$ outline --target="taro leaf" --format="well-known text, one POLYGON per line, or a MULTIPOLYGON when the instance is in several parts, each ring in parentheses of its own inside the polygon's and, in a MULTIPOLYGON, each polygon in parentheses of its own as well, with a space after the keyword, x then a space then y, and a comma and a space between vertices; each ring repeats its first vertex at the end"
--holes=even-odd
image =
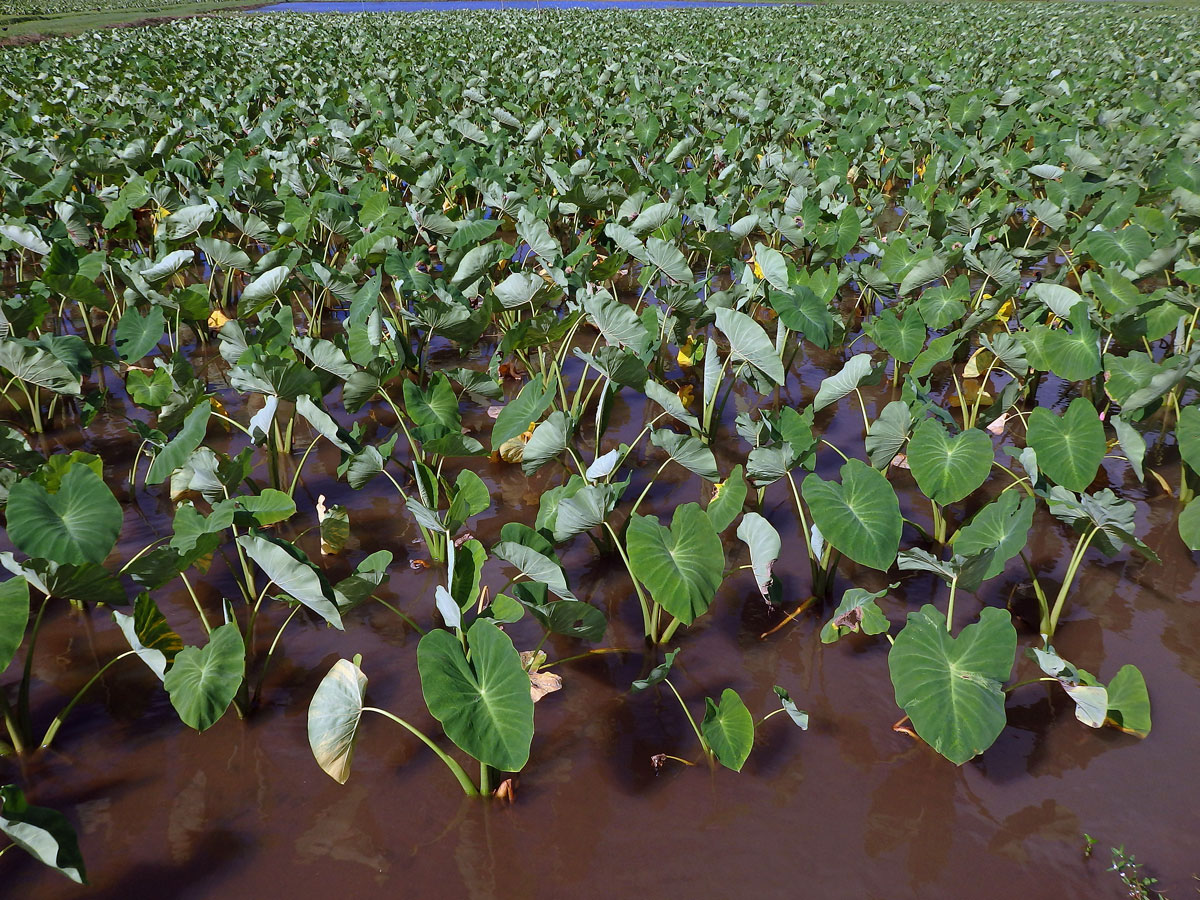
POLYGON ((439 373, 435 376, 428 389, 422 389, 412 382, 407 380, 403 382, 403 393, 405 410, 417 426, 437 424, 450 429, 460 429, 461 421, 458 400, 448 379, 439 373))
POLYGON ((707 744, 722 765, 734 771, 741 770, 752 749, 754 740, 754 722, 752 716, 737 693, 727 687, 722 694, 719 705, 710 698, 705 699, 705 715, 701 723, 701 731, 707 744))
POLYGON ((907 363, 912 362, 922 350, 927 333, 926 326, 916 307, 910 307, 902 317, 893 309, 887 309, 876 318, 869 329, 872 340, 897 361, 907 363))
POLYGON ((144 479, 147 485, 157 485, 167 480, 175 470, 183 466, 186 460, 203 442, 212 408, 209 400, 205 399, 188 414, 179 433, 157 452, 144 479))
POLYGON ((776 685, 772 689, 780 700, 782 708, 797 726, 802 730, 807 730, 809 726, 809 716, 808 712, 799 709, 786 690, 780 686, 776 685))
POLYGON ((1093 539, 1095 547, 1109 556, 1114 556, 1122 545, 1128 545, 1144 557, 1154 562, 1161 562, 1156 553, 1136 537, 1135 508, 1132 502, 1119 498, 1112 490, 1107 488, 1093 494, 1083 494, 1078 496, 1056 485, 1045 495, 1050 513, 1060 520, 1069 523, 1077 533, 1084 534, 1094 528, 1098 529, 1093 539))
POLYGON ((29 583, 24 577, 14 577, 0 584, 0 674, 6 669, 23 640, 29 616, 29 583))
POLYGON ((1090 485, 1106 452, 1106 445, 1103 427, 1091 402, 1085 398, 1077 397, 1072 401, 1064 415, 1060 418, 1044 407, 1035 408, 1028 419, 1027 444, 1035 450, 1041 471, 1059 485, 1073 491, 1083 491, 1090 485))
POLYGON ((86 884, 86 874, 75 832, 65 817, 55 810, 30 805, 21 790, 15 784, 0 786, 0 831, 39 862, 58 871, 76 883, 86 884))
POLYGON ((659 524, 657 518, 634 515, 630 520, 627 533, 627 546, 631 573, 647 587, 654 602, 685 624, 690 624, 708 609, 722 580, 725 562, 722 544, 710 519, 695 502, 676 507, 670 528, 659 524))
POLYGON ((259 527, 265 527, 289 519, 296 511, 295 503, 291 496, 282 491, 266 487, 259 495, 239 495, 234 498, 238 510, 247 514, 236 518, 239 525, 246 525, 248 520, 259 527))
POLYGON ((628 482, 601 484, 582 486, 559 499, 552 529, 553 538, 557 542, 561 542, 601 524, 615 507, 628 482))
POLYGON ((332 417, 318 405, 315 399, 305 393, 295 399, 295 410, 317 433, 328 440, 337 447, 347 453, 354 453, 356 448, 347 440, 348 436, 332 417))
POLYGON ((838 326, 829 310, 828 305, 807 286, 799 285, 787 291, 773 290, 767 292, 770 304, 786 327, 822 349, 829 349, 838 326))
POLYGON ((865 449, 873 466, 882 471, 895 457, 908 438, 912 423, 912 414, 907 404, 900 399, 888 403, 879 414, 879 418, 872 422, 865 438, 865 449))
POLYGON ((509 637, 493 624, 478 618, 471 626, 466 635, 472 658, 468 661, 460 641, 450 632, 441 629, 427 633, 418 644, 417 659, 423 694, 430 713, 442 724, 446 734, 459 748, 481 762, 503 771, 518 772, 527 762, 534 729, 530 680, 509 637))
POLYGON ((588 467, 584 476, 591 481, 603 480, 609 476, 615 469, 621 458, 620 449, 615 448, 597 457, 588 467))
POLYGON ((654 236, 647 238, 646 247, 646 255, 648 264, 657 268, 674 281, 685 283, 693 283, 694 277, 686 258, 679 248, 668 242, 654 236))
POLYGON ((455 599, 445 587, 438 585, 435 590, 435 605, 447 628, 456 629, 462 626, 462 611, 455 599))
POLYGON ((211 221, 215 215, 215 209, 207 204, 198 204, 184 207, 170 214, 161 222, 159 237, 168 240, 179 240, 196 232, 204 225, 211 221))
POLYGON ((760 325, 749 316, 736 310, 720 308, 715 313, 717 326, 730 343, 731 359, 736 362, 745 361, 761 372, 776 385, 782 384, 785 377, 783 365, 770 339, 760 325))
POLYGON ((887 570, 896 559, 902 530, 902 520, 895 491, 884 476, 860 460, 850 459, 841 469, 842 483, 826 482, 814 474, 807 475, 802 484, 802 494, 812 513, 814 522, 826 540, 835 548, 856 562, 880 570, 887 570))
POLYGON ((604 337, 610 347, 626 347, 640 357, 645 355, 651 343, 652 339, 639 317, 632 309, 618 301, 605 291, 600 291, 596 293, 584 295, 580 302, 583 308, 604 337))
POLYGON ((747 487, 743 474, 742 465, 735 466, 725 481, 716 485, 713 496, 706 510, 715 530, 718 534, 726 529, 741 512, 747 495, 747 487))
POLYGON ((245 647, 236 623, 227 623, 210 632, 208 644, 203 648, 188 646, 179 651, 165 677, 164 684, 174 707, 185 724, 199 731, 204 731, 220 719, 235 696, 243 680, 245 668, 245 647))
POLYGON ((782 548, 781 539, 777 531, 766 518, 755 512, 750 512, 745 514, 737 530, 737 537, 749 546, 753 572, 758 587, 764 598, 773 603, 778 590, 773 591, 773 568, 779 557, 782 548))
POLYGON ((647 398, 655 402, 674 418, 693 429, 699 429, 699 420, 688 412, 677 394, 654 380, 650 379, 645 382, 643 389, 647 398))
POLYGON ((1145 439, 1137 429, 1120 415, 1113 415, 1110 420, 1117 435, 1119 444, 1136 476, 1140 481, 1144 481, 1144 474, 1143 463, 1147 449, 1145 439))
POLYGON ((925 419, 915 430, 909 442, 907 458, 914 477, 923 494, 941 507, 962 500, 983 484, 991 471, 994 455, 991 439, 985 432, 972 428, 953 436, 935 419, 925 419))
POLYGON ((873 635, 887 632, 890 628, 890 622, 875 602, 897 586, 893 584, 886 589, 872 593, 860 588, 851 588, 844 593, 842 599, 830 620, 822 627, 820 638, 823 643, 831 643, 848 634, 861 632, 868 635, 873 635))
POLYGON ((149 593, 142 591, 135 602, 133 617, 114 610, 113 619, 131 647, 161 681, 183 646, 181 638, 169 626, 166 619, 149 593))
POLYGON ((34 229, 16 224, 6 224, 0 227, 0 235, 20 247, 42 256, 51 252, 51 246, 34 229))
POLYGON ((956 532, 952 539, 954 552, 965 557, 971 557, 989 549, 994 551, 990 563, 983 575, 985 581, 1000 574, 1008 561, 1017 556, 1027 544, 1036 506, 1035 498, 1020 495, 1017 490, 1008 490, 980 510, 970 521, 956 532))
POLYGON ((635 692, 641 691, 660 683, 666 679, 680 650, 678 648, 665 654, 664 661, 653 668, 646 678, 633 681, 630 689, 635 692))
POLYGON ((1189 405, 1182 408, 1179 413, 1176 430, 1176 437, 1181 457, 1190 469, 1194 472, 1200 473, 1200 407, 1189 405))
POLYGON ((785 256, 777 250, 768 247, 758 242, 754 248, 754 258, 758 265, 764 279, 774 288, 781 291, 787 290, 789 282, 787 260, 785 256))
POLYGON ((265 306, 279 294, 291 273, 291 269, 287 266, 277 266, 266 271, 247 284, 240 296, 237 307, 239 316, 248 316, 256 312, 265 306))
POLYGON ((559 597, 570 600, 576 599, 569 589, 562 567, 552 559, 530 547, 510 541, 501 541, 492 548, 492 555, 516 567, 520 573, 535 582, 544 584, 559 597))
POLYGON ((365 700, 367 679, 357 664, 346 659, 339 659, 325 676, 315 692, 309 707, 307 729, 310 748, 319 766, 339 784, 344 784, 348 779, 365 700))
POLYGON ((1089 727, 1098 728, 1104 724, 1107 708, 1107 691, 1102 685, 1087 683, 1081 679, 1081 674, 1071 663, 1059 656, 1052 646, 1048 645, 1044 648, 1028 648, 1027 655, 1035 660, 1045 674, 1057 680, 1074 703, 1076 719, 1089 727))
POLYGON ((297 558, 283 545, 254 534, 243 534, 236 539, 246 552, 280 590, 315 612, 338 630, 344 630, 340 614, 325 581, 310 562, 297 558))
POLYGON ((1105 266, 1121 263, 1131 268, 1150 256, 1154 249, 1150 236, 1140 225, 1129 225, 1115 232, 1099 230, 1090 232, 1083 243, 1083 247, 1093 259, 1105 266))
POLYGON ((1141 738, 1147 737, 1152 728, 1149 696, 1143 675, 1137 667, 1127 664, 1121 668, 1107 686, 1107 698, 1108 708, 1105 723, 1141 738))
POLYGON ((813 409, 818 412, 849 394, 860 386, 871 382, 875 373, 873 367, 870 354, 862 353, 851 358, 839 372, 824 379, 821 383, 813 403, 813 409))
POLYGON ((905 626, 896 639, 889 655, 889 668, 897 702, 911 720, 918 735, 942 755, 959 766, 991 746, 1006 724, 1004 683, 1010 675, 1015 656, 1017 635, 1008 612, 990 607, 982 609, 979 621, 966 626, 956 639, 948 633, 945 617, 933 605, 926 605, 918 612, 910 612, 905 626))
POLYGON ((1179 516, 1177 525, 1180 536, 1186 546, 1191 550, 1200 550, 1200 501, 1193 500, 1182 510, 1179 516))
POLYGON ((102 563, 114 546, 121 529, 123 518, 121 506, 105 483, 87 464, 75 464, 63 478, 56 493, 50 494, 42 485, 31 479, 19 481, 11 487, 6 512, 8 538, 21 550, 30 556, 63 564, 102 563))
POLYGON ((592 641, 598 641, 603 638, 608 623, 607 618, 601 610, 585 602, 576 600, 557 600, 546 602, 545 587, 529 584, 513 585, 513 592, 519 605, 528 610, 547 632, 592 641))
POLYGON ((165 318, 161 307, 153 306, 145 316, 141 315, 135 307, 129 306, 121 317, 114 332, 116 348, 121 359, 131 363, 142 359, 154 348, 163 337, 165 330, 165 318))
POLYGON ((501 444, 521 434, 529 428, 530 422, 536 421, 550 404, 553 398, 557 379, 551 378, 548 384, 544 384, 540 373, 524 386, 516 398, 503 408, 497 418, 492 430, 491 441, 493 450, 498 449, 501 444))
POLYGON ((452 534, 456 533, 469 518, 487 510, 491 503, 490 493, 485 482, 471 470, 465 468, 457 476, 450 504, 446 514, 446 529, 452 534))
POLYGON ((536 426, 530 438, 524 445, 521 461, 522 471, 528 476, 564 451, 568 445, 571 431, 571 420, 564 411, 556 410, 536 426))
POLYGON ((6 340, 0 340, 0 366, 22 381, 63 395, 80 396, 82 389, 81 379, 67 364, 43 347, 29 342, 11 338, 6 340))
POLYGON ((715 482, 720 478, 713 451, 696 437, 681 435, 666 429, 661 429, 651 432, 651 443, 667 452, 670 458, 693 473, 711 482, 715 482))

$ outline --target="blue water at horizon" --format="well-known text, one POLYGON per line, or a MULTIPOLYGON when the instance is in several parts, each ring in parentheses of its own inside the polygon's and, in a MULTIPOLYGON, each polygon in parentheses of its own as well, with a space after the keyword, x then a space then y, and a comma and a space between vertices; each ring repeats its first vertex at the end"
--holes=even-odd
POLYGON ((253 13, 277 13, 282 12, 315 13, 408 12, 489 10, 581 9, 586 10, 619 9, 656 9, 722 7, 748 7, 789 5, 808 6, 808 3, 789 4, 745 2, 741 0, 290 0, 249 11, 253 13))

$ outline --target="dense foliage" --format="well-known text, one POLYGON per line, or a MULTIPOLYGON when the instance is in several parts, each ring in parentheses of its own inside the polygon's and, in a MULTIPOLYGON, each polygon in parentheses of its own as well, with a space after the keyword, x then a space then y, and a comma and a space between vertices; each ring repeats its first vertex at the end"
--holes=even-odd
MULTIPOLYGON (((381 600, 422 633, 416 660, 426 705, 452 743, 481 764, 478 784, 436 740, 391 715, 438 754, 467 794, 529 761, 535 700, 557 685, 542 652, 517 653, 547 631, 602 647, 608 620, 559 559, 564 546, 589 542, 628 570, 629 608, 651 645, 687 644, 686 626, 720 610, 729 565, 746 561, 766 604, 796 607, 772 576, 785 536, 808 555, 817 606, 832 598, 821 640, 886 634, 895 696, 916 734, 956 764, 986 750, 1001 732, 1014 664, 1063 685, 1085 725, 1150 731, 1147 685, 1132 665, 1101 679, 1057 655, 1051 643, 1088 552, 1156 554, 1137 537, 1137 509, 1121 487, 1150 477, 1189 502, 1200 457, 1195 328, 1200 311, 1200 49, 1197 13, 1147 8, 928 6, 903 16, 855 7, 578 14, 514 14, 219 18, 60 40, 0 55, 0 251, 4 260, 0 358, 8 410, 0 446, 11 578, 0 586, 0 667, 32 654, 46 602, 106 606, 189 727, 207 729, 232 706, 249 715, 280 635, 297 614, 330 624, 330 650, 352 656, 358 607, 381 600), (435 597, 380 595, 393 554, 373 552, 337 582, 297 544, 314 527, 325 555, 342 554, 354 525, 344 509, 297 510, 296 487, 321 464, 319 443, 336 446, 341 464, 321 474, 394 494, 398 517, 420 526, 430 563, 446 573, 435 597), (487 548, 466 527, 495 503, 477 459, 490 455, 545 480, 536 522, 509 522, 487 548), (116 466, 87 434, 126 430, 136 450, 123 500, 170 494, 174 530, 140 546, 113 491, 116 466), (195 609, 208 643, 186 648, 155 600, 156 591, 216 578, 237 602, 195 609), (947 599, 909 610, 855 584, 869 570, 934 573, 948 584, 947 599), (1079 535, 1065 574, 1041 581, 1022 552, 1036 515, 1079 535), (713 485, 708 503, 679 503, 660 519, 639 511, 656 474, 672 464, 713 485), (1032 582, 1027 625, 997 605, 965 613, 961 595, 1003 578, 1032 582), (38 436, 69 424, 83 429, 82 448, 49 445, 38 436), (833 408, 862 419, 851 441, 827 431, 833 408), (860 389, 888 378, 893 402, 868 407, 860 389), (901 506, 895 480, 913 478, 928 504, 901 506), (816 383, 797 374, 812 361, 832 373, 816 383)), ((368 685, 358 660, 340 660, 311 705, 308 734, 318 763, 345 781, 368 685)), ((82 879, 78 850, 60 821, 6 787, 0 828, 40 858, 82 879)), ((754 717, 728 688, 691 724, 707 758, 740 770, 755 741, 754 717)), ((0 695, 11 752, 33 751, 27 668, 11 665, 0 695)), ((1200 549, 1200 504, 1180 514, 1181 539, 1200 549)), ((634 688, 668 685, 676 648, 634 688)), ((804 728, 808 718, 781 686, 778 709, 804 728)), ((69 705, 40 738, 52 741, 69 705)))

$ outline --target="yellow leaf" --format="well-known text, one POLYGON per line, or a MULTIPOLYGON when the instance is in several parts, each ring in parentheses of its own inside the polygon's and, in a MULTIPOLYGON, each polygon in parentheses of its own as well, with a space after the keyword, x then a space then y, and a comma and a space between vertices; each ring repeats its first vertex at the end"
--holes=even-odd
POLYGON ((990 406, 993 401, 991 395, 985 390, 980 382, 968 379, 964 379, 962 383, 962 395, 956 394, 949 397, 948 403, 951 407, 960 408, 965 404, 975 405, 977 401, 980 407, 990 406))
POLYGON ((677 392, 677 396, 685 408, 690 408, 694 401, 694 389, 692 385, 688 384, 681 387, 677 392))
POLYGON ((230 320, 220 309, 214 309, 208 318, 207 323, 209 328, 213 330, 218 330, 230 320))
POLYGON ((677 354, 677 360, 680 367, 689 368, 693 366, 696 347, 696 342, 692 336, 689 336, 685 344, 679 350, 677 354))

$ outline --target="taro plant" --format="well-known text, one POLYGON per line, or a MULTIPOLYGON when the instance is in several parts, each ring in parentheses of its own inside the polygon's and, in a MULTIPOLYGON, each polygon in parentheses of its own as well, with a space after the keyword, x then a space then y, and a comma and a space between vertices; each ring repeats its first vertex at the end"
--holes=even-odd
MULTIPOLYGON (((809 723, 809 713, 799 709, 786 690, 778 686, 773 687, 781 706, 756 722, 737 692, 730 688, 725 688, 718 701, 706 696, 704 716, 698 725, 669 675, 680 650, 676 649, 665 654, 664 661, 653 668, 646 677, 632 682, 632 692, 640 692, 660 684, 666 684, 676 699, 699 743, 703 755, 710 765, 719 764, 736 772, 740 772, 752 751, 758 727, 777 714, 785 712, 800 729, 807 730, 809 723)), ((692 761, 667 754, 657 754, 652 761, 658 770, 668 759, 694 766, 692 761)))

